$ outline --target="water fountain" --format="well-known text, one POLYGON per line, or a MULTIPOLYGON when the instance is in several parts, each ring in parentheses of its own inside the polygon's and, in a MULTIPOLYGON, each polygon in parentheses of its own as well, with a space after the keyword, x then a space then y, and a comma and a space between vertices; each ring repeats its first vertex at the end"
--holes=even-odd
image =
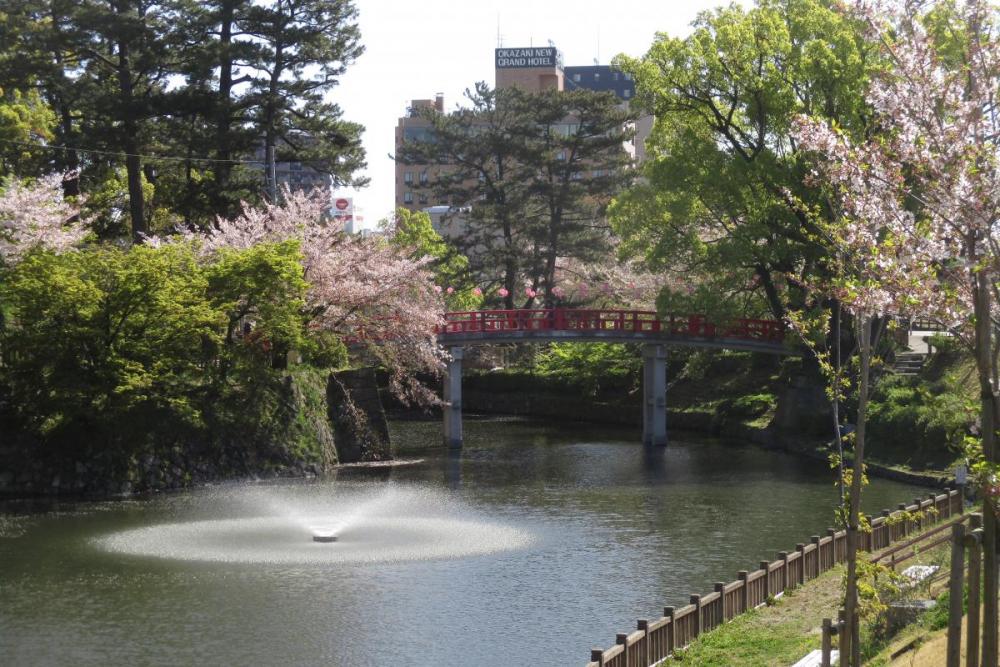
POLYGON ((526 546, 532 539, 529 533, 480 516, 448 494, 423 487, 389 484, 346 484, 336 483, 238 487, 195 495, 180 521, 125 530, 95 540, 98 547, 115 553, 182 560, 241 563, 317 564, 389 562, 451 558, 496 553, 526 546))

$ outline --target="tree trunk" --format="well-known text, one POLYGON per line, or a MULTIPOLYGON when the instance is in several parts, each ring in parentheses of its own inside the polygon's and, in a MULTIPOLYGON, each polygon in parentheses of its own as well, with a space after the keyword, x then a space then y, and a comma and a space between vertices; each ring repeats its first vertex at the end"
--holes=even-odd
POLYGON ((838 457, 838 482, 839 496, 838 509, 842 512, 845 501, 843 436, 841 432, 839 412, 840 402, 840 386, 842 369, 841 356, 841 336, 842 308, 839 300, 835 300, 835 307, 832 314, 833 322, 831 327, 834 337, 833 365, 834 369, 834 395, 832 403, 832 414, 838 457))
POLYGON ((785 307, 774 283, 770 271, 764 265, 757 265, 755 268, 756 273, 760 279, 761 283, 764 288, 766 300, 775 318, 779 321, 785 321, 787 314, 785 307))
MULTIPOLYGON (((236 2, 225 2, 221 4, 220 17, 219 60, 219 79, 217 99, 216 134, 216 153, 219 160, 231 160, 232 89, 233 69, 232 42, 232 32, 236 2)), ((232 167, 229 162, 218 162, 215 167, 216 196, 220 200, 225 199, 223 194, 228 186, 232 167)))
MULTIPOLYGON (((975 341, 977 369, 981 394, 981 432, 984 458, 988 465, 996 462, 995 444, 997 421, 996 409, 997 396, 991 361, 992 343, 990 312, 991 298, 989 279, 986 271, 980 270, 975 277, 974 290, 975 341)), ((983 498, 983 614, 982 667, 998 667, 998 596, 997 521, 989 491, 994 482, 989 479, 984 481, 983 498)))
POLYGON ((121 105, 122 127, 124 135, 123 144, 126 154, 126 167, 132 237, 134 242, 140 243, 148 232, 144 216, 144 208, 139 136, 138 138, 139 126, 134 98, 129 44, 123 39, 118 42, 118 76, 121 105))
POLYGON ((871 354, 871 337, 872 317, 865 315, 856 318, 859 337, 859 350, 861 365, 859 380, 859 395, 852 478, 851 482, 847 536, 847 583, 845 599, 845 631, 847 635, 851 654, 843 658, 844 664, 854 667, 860 667, 860 632, 858 614, 857 556, 860 535, 859 524, 860 505, 864 467, 865 436, 871 354))

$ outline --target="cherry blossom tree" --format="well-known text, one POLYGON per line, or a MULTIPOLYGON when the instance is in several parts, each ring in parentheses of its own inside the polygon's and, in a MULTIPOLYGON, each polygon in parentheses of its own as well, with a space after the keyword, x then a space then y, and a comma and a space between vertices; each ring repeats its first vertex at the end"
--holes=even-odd
POLYGON ((363 237, 346 234, 338 223, 325 217, 330 203, 326 194, 286 190, 278 203, 266 203, 260 207, 244 206, 242 213, 233 219, 218 218, 216 226, 205 235, 189 231, 184 237, 200 239, 204 253, 211 253, 222 248, 247 248, 259 243, 298 240, 303 256, 304 276, 308 283, 306 314, 310 330, 333 332, 371 355, 389 370, 391 388, 401 399, 426 404, 439 402, 435 395, 417 380, 418 373, 437 374, 442 367, 443 352, 436 343, 435 327, 442 323, 443 303, 425 259, 412 259, 407 249, 392 245, 376 237, 363 237))
MULTIPOLYGON (((959 6, 908 0, 856 3, 854 10, 867 22, 871 37, 879 46, 890 65, 872 79, 867 98, 874 112, 875 131, 865 142, 857 142, 820 123, 802 122, 797 139, 826 160, 818 175, 829 180, 838 193, 847 224, 842 227, 845 259, 863 269, 840 295, 863 319, 877 312, 903 312, 907 307, 936 317, 970 345, 975 354, 981 394, 981 422, 984 504, 984 602, 983 665, 997 666, 997 517, 988 490, 997 471, 996 430, 1000 417, 997 371, 994 362, 998 349, 997 289, 1000 221, 1000 110, 997 99, 1000 76, 1000 48, 996 40, 997 10, 984 0, 968 0, 959 6)), ((860 419, 855 469, 860 470, 858 455, 864 452, 860 419)), ((856 592, 848 588, 848 611, 856 601, 856 592)))
POLYGON ((71 202, 64 198, 62 184, 66 175, 55 173, 29 183, 13 177, 0 186, 0 264, 10 265, 16 263, 30 250, 38 248, 59 252, 68 251, 81 242, 88 232, 87 224, 79 218, 81 201, 71 202))

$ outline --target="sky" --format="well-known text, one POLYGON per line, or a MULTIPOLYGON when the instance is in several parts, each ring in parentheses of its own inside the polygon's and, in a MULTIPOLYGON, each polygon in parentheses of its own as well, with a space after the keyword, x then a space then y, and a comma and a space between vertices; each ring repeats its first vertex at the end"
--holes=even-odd
POLYGON ((564 65, 608 64, 619 52, 638 57, 647 51, 659 31, 676 37, 690 33, 690 24, 700 11, 726 3, 722 0, 412 0, 355 0, 365 52, 347 71, 329 98, 340 105, 346 119, 365 125, 363 140, 367 154, 369 186, 356 191, 344 190, 337 194, 351 196, 369 228, 391 213, 394 205, 394 166, 390 156, 394 150, 394 129, 412 99, 433 99, 436 93, 444 93, 446 110, 455 109, 464 91, 478 81, 494 84, 494 50, 498 45, 498 32, 504 47, 546 46, 551 39, 562 53, 564 65))

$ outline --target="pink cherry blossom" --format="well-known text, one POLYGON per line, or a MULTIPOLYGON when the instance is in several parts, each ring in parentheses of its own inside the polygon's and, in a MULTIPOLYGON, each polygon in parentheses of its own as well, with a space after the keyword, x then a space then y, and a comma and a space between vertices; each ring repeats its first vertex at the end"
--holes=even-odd
POLYGON ((308 283, 307 310, 310 329, 331 331, 358 342, 390 372, 390 387, 400 399, 428 404, 440 402, 433 393, 417 381, 417 374, 438 374, 443 367, 444 352, 436 344, 435 328, 443 323, 444 306, 440 294, 442 288, 433 284, 426 259, 410 260, 410 249, 396 248, 375 238, 349 235, 326 218, 329 195, 322 192, 294 192, 286 189, 279 204, 266 203, 258 209, 245 204, 242 214, 233 219, 218 219, 215 227, 206 236, 188 232, 184 237, 197 239, 208 254, 225 247, 246 248, 258 243, 297 240, 301 245, 305 277, 308 283))
POLYGON ((63 196, 62 183, 65 175, 56 173, 41 178, 31 184, 13 177, 0 189, 0 262, 14 264, 29 251, 36 248, 46 249, 59 253, 68 251, 81 242, 88 232, 86 220, 79 219, 82 201, 68 202, 63 196))

